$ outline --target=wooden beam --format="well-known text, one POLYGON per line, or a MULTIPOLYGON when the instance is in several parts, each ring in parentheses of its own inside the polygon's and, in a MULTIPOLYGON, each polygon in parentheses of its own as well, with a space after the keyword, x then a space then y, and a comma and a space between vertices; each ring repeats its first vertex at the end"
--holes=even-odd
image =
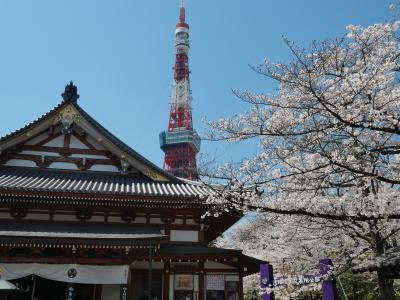
POLYGON ((70 146, 71 138, 71 134, 69 133, 70 134, 65 134, 64 136, 64 140, 63 147, 65 148, 69 148, 70 146))
POLYGON ((81 154, 98 155, 110 157, 114 156, 113 155, 110 151, 105 150, 87 149, 74 148, 58 147, 53 147, 34 145, 23 145, 19 148, 22 150, 34 151, 47 152, 53 152, 61 154, 81 154))

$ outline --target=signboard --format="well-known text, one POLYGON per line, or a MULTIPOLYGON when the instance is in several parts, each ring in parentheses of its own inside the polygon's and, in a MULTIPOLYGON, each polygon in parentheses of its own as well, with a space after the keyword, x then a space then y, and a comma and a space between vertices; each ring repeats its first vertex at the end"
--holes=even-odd
POLYGON ((120 287, 120 300, 128 300, 128 285, 126 284, 122 284, 120 287))
POLYGON ((174 284, 175 290, 193 290, 194 282, 193 283, 194 278, 193 275, 177 274, 175 276, 175 280, 174 284))
POLYGON ((69 283, 67 286, 67 291, 66 300, 75 300, 76 298, 76 288, 74 284, 69 283))
POLYGON ((225 279, 224 275, 210 275, 208 274, 206 278, 207 282, 207 290, 222 291, 226 290, 225 289, 225 279))

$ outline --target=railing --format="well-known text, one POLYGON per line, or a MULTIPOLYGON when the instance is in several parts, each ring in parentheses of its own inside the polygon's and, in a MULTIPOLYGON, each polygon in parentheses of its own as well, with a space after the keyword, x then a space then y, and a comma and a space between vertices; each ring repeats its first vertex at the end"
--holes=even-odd
POLYGON ((175 131, 165 131, 161 132, 159 136, 160 142, 160 147, 164 150, 167 146, 172 145, 183 144, 187 143, 191 144, 196 151, 197 152, 199 152, 201 144, 201 140, 199 136, 196 131, 192 130, 179 130, 175 131))

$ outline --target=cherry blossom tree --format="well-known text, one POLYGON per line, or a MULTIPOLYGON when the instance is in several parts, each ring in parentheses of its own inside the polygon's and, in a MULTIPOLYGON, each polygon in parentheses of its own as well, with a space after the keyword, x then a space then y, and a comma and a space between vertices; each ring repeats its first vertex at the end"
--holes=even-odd
MULTIPOLYGON (((376 24, 366 28, 350 25, 346 36, 339 39, 313 43, 309 49, 302 49, 286 40, 294 59, 289 63, 272 63, 266 59, 263 65, 253 68, 256 72, 276 81, 280 87, 275 95, 260 94, 247 91, 234 91, 237 97, 249 104, 249 111, 230 118, 207 122, 211 129, 208 135, 212 140, 225 140, 234 143, 253 138, 259 139, 259 149, 258 154, 237 164, 227 164, 212 170, 203 170, 203 177, 225 183, 207 200, 212 208, 209 213, 216 216, 224 211, 254 211, 265 214, 271 230, 268 234, 277 235, 278 239, 269 236, 264 242, 273 244, 282 249, 293 248, 293 255, 304 262, 311 257, 325 253, 334 257, 339 265, 344 265, 370 250, 370 255, 379 255, 396 242, 400 228, 400 86, 399 82, 400 62, 400 52, 398 31, 399 23, 376 24), (298 253, 299 238, 304 251, 298 253), (284 231, 273 224, 284 224, 284 231)), ((386 279, 378 270, 378 276, 382 299, 393 299, 393 281, 386 279)))

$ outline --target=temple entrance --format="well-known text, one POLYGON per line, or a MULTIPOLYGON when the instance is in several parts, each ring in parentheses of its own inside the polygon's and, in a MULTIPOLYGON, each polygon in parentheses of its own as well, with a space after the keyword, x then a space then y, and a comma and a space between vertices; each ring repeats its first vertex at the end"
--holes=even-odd
MULTIPOLYGON (((132 274, 131 286, 132 290, 131 291, 131 299, 136 300, 147 300, 148 298, 147 294, 149 293, 148 282, 148 274, 144 273, 140 274, 132 274)), ((152 273, 151 293, 152 297, 150 298, 154 299, 161 300, 162 298, 162 273, 152 273)))
MULTIPOLYGON (((11 300, 65 300, 66 298, 67 283, 63 282, 55 281, 33 276, 29 276, 16 280, 12 280, 12 282, 20 287, 20 288, 26 292, 19 292, 11 295, 6 299, 11 300), (35 295, 32 298, 32 293, 35 295)), ((76 292, 76 300, 95 300, 95 285, 85 284, 75 284, 76 292)))
POLYGON ((64 300, 65 298, 66 292, 66 288, 67 284, 62 282, 55 281, 49 280, 43 278, 37 277, 36 281, 36 285, 34 299, 36 298, 39 300, 64 300))

